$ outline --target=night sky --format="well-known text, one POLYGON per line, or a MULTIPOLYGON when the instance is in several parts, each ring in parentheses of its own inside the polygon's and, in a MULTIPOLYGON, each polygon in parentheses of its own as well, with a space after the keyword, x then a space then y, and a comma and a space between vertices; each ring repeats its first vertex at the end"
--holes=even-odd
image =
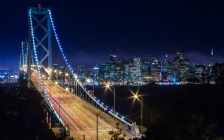
POLYGON ((208 63, 210 52, 212 47, 214 48, 215 60, 219 62, 224 62, 224 1, 208 0, 118 0, 29 0, 5 0, 1 1, 0 16, 0 68, 6 68, 12 66, 19 67, 19 57, 21 49, 21 41, 27 39, 28 19, 28 7, 36 7, 40 2, 43 7, 51 7, 53 16, 62 46, 68 57, 69 62, 73 65, 84 64, 97 64, 108 61, 108 54, 115 54, 119 57, 123 57, 130 58, 134 56, 140 56, 148 59, 153 56, 157 56, 162 60, 167 52, 171 59, 178 49, 183 52, 184 56, 189 58, 193 63, 193 60, 199 63, 205 62, 208 63))

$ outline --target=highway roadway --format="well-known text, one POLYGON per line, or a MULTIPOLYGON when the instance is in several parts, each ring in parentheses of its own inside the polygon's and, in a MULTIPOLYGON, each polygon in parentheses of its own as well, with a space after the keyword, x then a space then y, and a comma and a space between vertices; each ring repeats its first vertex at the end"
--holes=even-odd
MULTIPOLYGON (((72 93, 68 91, 67 91, 59 85, 56 84, 50 80, 44 79, 45 87, 48 93, 53 106, 59 115, 62 119, 64 123, 68 125, 70 129, 70 134, 76 139, 83 139, 84 135, 86 140, 96 140, 96 123, 97 121, 96 114, 100 112, 100 110, 81 99, 72 93)), ((99 115, 98 120, 98 135, 100 140, 110 140, 112 136, 107 133, 112 130, 116 130, 115 124, 119 121, 115 119, 109 115, 103 112, 102 111, 99 115)), ((33 78, 32 79, 35 84, 39 89, 40 87, 40 83, 39 76, 37 73, 33 72, 32 76, 33 78)), ((125 130, 125 125, 121 123, 120 127, 122 127, 123 131, 126 135, 125 139, 132 139, 132 135, 133 136, 130 132, 125 130)))

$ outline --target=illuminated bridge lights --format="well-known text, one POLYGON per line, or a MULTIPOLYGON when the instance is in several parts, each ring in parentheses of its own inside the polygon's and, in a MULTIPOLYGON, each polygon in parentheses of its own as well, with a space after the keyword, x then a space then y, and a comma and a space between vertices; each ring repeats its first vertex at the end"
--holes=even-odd
POLYGON ((35 42, 34 31, 32 19, 32 12, 30 8, 28 12, 29 13, 30 25, 31 31, 31 35, 32 43, 34 54, 36 56, 34 56, 37 69, 37 70, 39 74, 39 80, 40 78, 42 88, 44 92, 44 98, 49 105, 53 110, 57 117, 60 121, 61 122, 62 122, 61 118, 59 116, 53 106, 50 100, 49 96, 47 92, 43 81, 41 72, 40 71, 39 62, 38 60, 36 47, 35 42))
MULTIPOLYGON (((77 75, 74 72, 74 71, 71 66, 68 62, 68 60, 64 52, 60 42, 58 34, 57 34, 55 25, 53 19, 52 15, 51 10, 48 10, 48 15, 49 13, 50 20, 54 35, 56 39, 57 44, 61 53, 65 63, 69 70, 71 74, 75 79, 76 81, 88 96, 94 100, 98 105, 102 107, 102 109, 106 110, 109 109, 107 105, 106 108, 103 102, 100 103, 100 100, 95 97, 96 96, 92 97, 90 94, 90 91, 87 90, 83 83, 79 80, 77 75)), ((29 11, 29 15, 31 30, 32 43, 35 57, 36 66, 38 66, 38 61, 37 53, 35 45, 34 31, 33 26, 32 20, 31 9, 29 11)), ((55 109, 53 107, 51 102, 49 98, 49 96, 45 88, 44 82, 42 78, 42 73, 41 75, 40 68, 38 67, 37 68, 40 78, 41 84, 44 91, 44 94, 46 99, 54 111, 57 117, 61 120, 55 109)), ((118 118, 118 117, 123 120, 125 118, 122 116, 118 116, 118 113, 115 114, 111 108, 111 111, 110 111, 113 115, 114 117, 118 118)), ((128 123, 127 121, 126 123, 128 123)))

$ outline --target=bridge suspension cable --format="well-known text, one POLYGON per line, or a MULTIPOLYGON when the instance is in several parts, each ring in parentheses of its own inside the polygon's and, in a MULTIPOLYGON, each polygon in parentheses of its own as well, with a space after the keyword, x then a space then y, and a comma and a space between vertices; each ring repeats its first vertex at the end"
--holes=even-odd
MULTIPOLYGON (((49 8, 46 12, 46 14, 48 14, 52 29, 58 46, 64 61, 70 72, 75 81, 79 85, 86 95, 94 101, 99 108, 105 111, 106 111, 112 116, 122 122, 130 126, 132 126, 131 122, 129 122, 123 118, 125 117, 123 116, 118 116, 118 113, 114 112, 112 111, 114 110, 107 108, 109 107, 102 103, 100 103, 100 102, 96 97, 91 95, 90 93, 84 85, 78 78, 77 74, 75 73, 73 69, 69 63, 67 58, 64 52, 57 33, 51 10, 49 8)), ((54 112, 61 122, 63 122, 62 121, 56 110, 54 108, 52 104, 46 89, 45 86, 44 82, 42 78, 42 74, 40 70, 39 63, 36 46, 35 41, 39 41, 37 40, 35 40, 34 31, 35 30, 33 26, 32 17, 32 9, 29 9, 29 18, 31 38, 32 45, 34 57, 35 62, 37 70, 39 74, 39 78, 41 82, 41 86, 43 90, 44 96, 44 98, 48 104, 53 110, 54 112)), ((35 12, 37 12, 36 10, 35 12)), ((30 43, 29 45, 31 45, 30 43)))
POLYGON ((37 70, 39 74, 39 78, 41 82, 41 84, 43 91, 43 95, 42 95, 44 98, 46 102, 54 112, 59 120, 63 123, 63 122, 57 112, 54 108, 51 102, 48 94, 46 90, 44 82, 42 78, 42 74, 40 70, 38 58, 37 53, 35 42, 34 31, 32 19, 32 12, 30 8, 28 12, 29 17, 29 21, 30 25, 28 26, 30 26, 31 40, 33 48, 34 58, 37 70))
MULTIPOLYGON (((74 72, 74 71, 69 63, 67 58, 64 52, 61 44, 59 38, 58 33, 57 35, 56 29, 52 15, 50 8, 48 11, 49 12, 49 16, 51 21, 52 29, 53 27, 53 32, 55 37, 60 51, 65 63, 69 70, 72 75, 76 81, 81 87, 84 91, 92 100, 96 102, 96 104, 97 104, 105 111, 109 110, 108 109, 108 107, 101 103, 95 98, 97 97, 93 97, 90 93, 84 86, 80 80, 79 80, 77 75, 74 72)), ((124 120, 124 116, 119 117, 116 112, 114 112, 111 110, 107 111, 114 117, 119 120, 126 124, 131 126, 131 123, 128 122, 124 120)))

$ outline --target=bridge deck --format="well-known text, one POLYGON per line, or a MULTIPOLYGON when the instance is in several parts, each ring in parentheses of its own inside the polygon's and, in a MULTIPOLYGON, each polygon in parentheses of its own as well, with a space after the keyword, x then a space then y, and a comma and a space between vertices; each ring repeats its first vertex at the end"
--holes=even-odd
MULTIPOLYGON (((83 139, 84 134, 86 139, 96 139, 96 114, 101 111, 100 110, 88 103, 84 101, 75 95, 49 80, 44 80, 45 86, 48 93, 53 106, 64 122, 65 123, 70 126, 71 134, 74 138, 83 139), (60 106, 59 104, 60 101, 60 106)), ((117 120, 105 113, 103 112, 99 114, 98 121, 98 133, 99 139, 103 140, 104 139, 106 140, 111 139, 111 135, 107 134, 111 130, 116 130, 115 125, 117 121, 117 120)), ((132 139, 132 135, 129 131, 125 130, 125 125, 121 123, 120 125, 126 135, 125 139, 132 139)), ((33 81, 37 87, 40 87, 40 84, 39 75, 34 73, 32 77, 35 77, 33 81)))

